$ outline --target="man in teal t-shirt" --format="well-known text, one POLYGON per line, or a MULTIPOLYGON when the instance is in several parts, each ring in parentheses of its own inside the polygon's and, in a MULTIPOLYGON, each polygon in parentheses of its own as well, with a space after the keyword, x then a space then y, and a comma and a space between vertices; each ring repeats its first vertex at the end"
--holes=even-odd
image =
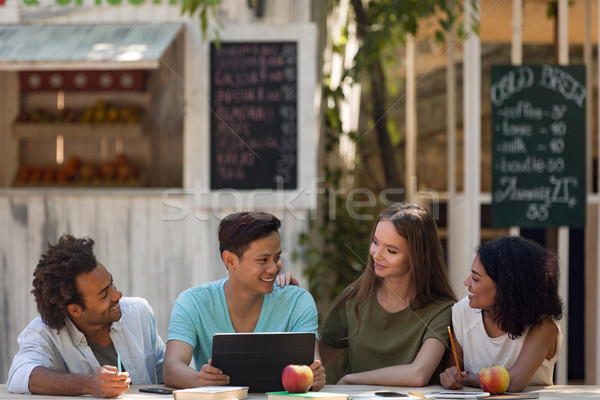
MULTIPOLYGON (((213 333, 254 332, 317 332, 318 320, 316 307, 311 295, 297 286, 276 287, 275 280, 281 270, 281 244, 278 230, 281 223, 276 217, 268 213, 244 212, 230 215, 223 219, 219 227, 219 236, 221 256, 229 274, 228 278, 191 288, 180 294, 172 309, 163 373, 165 385, 181 388, 214 385, 225 385, 229 383, 229 377, 210 364, 213 333), (197 370, 188 366, 193 356, 197 370)), ((325 385, 325 372, 321 364, 317 346, 315 346, 315 361, 310 365, 314 375, 312 390, 319 390, 325 385)))

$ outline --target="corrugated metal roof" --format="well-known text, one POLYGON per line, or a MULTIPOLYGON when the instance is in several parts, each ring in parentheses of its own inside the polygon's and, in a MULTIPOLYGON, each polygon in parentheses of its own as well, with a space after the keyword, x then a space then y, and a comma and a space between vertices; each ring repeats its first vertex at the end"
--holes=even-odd
POLYGON ((99 69, 138 69, 157 68, 162 55, 181 28, 180 24, 122 24, 118 25, 30 25, 0 26, 0 70, 99 69))

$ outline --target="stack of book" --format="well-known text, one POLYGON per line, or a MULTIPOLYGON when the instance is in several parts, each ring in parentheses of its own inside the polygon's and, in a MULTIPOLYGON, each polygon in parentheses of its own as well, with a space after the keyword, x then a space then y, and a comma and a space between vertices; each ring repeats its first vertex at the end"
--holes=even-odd
POLYGON ((205 386, 203 387, 191 388, 187 389, 175 390, 173 393, 175 400, 238 400, 248 397, 248 386, 205 386))

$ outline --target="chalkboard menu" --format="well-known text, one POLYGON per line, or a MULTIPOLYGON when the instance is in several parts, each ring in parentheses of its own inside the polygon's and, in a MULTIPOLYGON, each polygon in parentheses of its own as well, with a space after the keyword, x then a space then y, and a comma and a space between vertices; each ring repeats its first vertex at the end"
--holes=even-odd
POLYGON ((211 43, 210 73, 211 79, 211 189, 261 189, 266 188, 297 189, 297 42, 221 42, 220 48, 211 43))
POLYGON ((585 105, 586 99, 585 66, 538 65, 534 66, 492 66, 491 100, 492 109, 492 225, 497 227, 516 226, 534 228, 557 226, 583 227, 585 223, 585 199, 586 193, 585 170, 585 105))

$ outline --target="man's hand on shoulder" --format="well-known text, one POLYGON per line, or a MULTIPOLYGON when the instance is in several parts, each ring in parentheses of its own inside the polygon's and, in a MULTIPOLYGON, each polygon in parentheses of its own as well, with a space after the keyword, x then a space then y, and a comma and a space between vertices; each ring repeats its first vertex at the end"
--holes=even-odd
POLYGON ((286 272, 281 274, 276 277, 275 282, 277 286, 284 287, 290 285, 299 286, 299 282, 297 280, 293 275, 291 272, 286 272))
POLYGON ((128 390, 131 382, 128 372, 118 372, 117 367, 106 365, 101 367, 92 375, 90 375, 90 393, 93 397, 108 398, 117 397, 128 390))

